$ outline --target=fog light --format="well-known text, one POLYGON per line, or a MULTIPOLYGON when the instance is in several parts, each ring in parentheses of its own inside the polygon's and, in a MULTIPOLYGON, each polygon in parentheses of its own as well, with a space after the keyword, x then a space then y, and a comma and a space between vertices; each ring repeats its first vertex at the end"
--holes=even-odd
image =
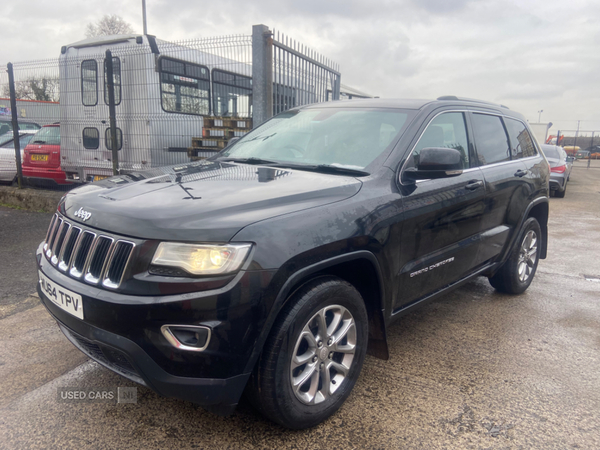
POLYGON ((211 331, 210 328, 202 326, 184 325, 163 325, 161 328, 161 332, 170 344, 181 350, 194 351, 202 351, 206 349, 209 343, 211 335, 211 331))

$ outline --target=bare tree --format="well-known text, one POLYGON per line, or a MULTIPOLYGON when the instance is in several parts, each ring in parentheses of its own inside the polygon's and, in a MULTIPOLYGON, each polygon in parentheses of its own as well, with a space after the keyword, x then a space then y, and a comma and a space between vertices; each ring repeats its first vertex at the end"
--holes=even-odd
POLYGON ((88 38, 105 35, 128 34, 134 33, 132 26, 128 23, 124 21, 124 19, 117 15, 105 15, 95 23, 89 23, 86 28, 86 35, 88 38))
MULTIPOLYGON (((47 76, 42 76, 40 77, 31 77, 25 80, 15 81, 15 89, 16 99, 28 100, 59 101, 59 82, 58 78, 47 76)), ((10 96, 10 92, 8 84, 3 86, 2 95, 7 98, 10 96)))

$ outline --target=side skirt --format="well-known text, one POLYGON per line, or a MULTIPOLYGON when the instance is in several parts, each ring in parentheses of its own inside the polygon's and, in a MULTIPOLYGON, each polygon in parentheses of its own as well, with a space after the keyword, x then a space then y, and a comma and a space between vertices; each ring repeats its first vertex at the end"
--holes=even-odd
POLYGON ((389 321, 394 321, 415 309, 441 297, 450 291, 463 285, 475 278, 479 276, 484 275, 492 269, 497 263, 492 263, 484 266, 470 275, 457 281, 434 293, 420 299, 410 304, 397 309, 393 311, 389 321))

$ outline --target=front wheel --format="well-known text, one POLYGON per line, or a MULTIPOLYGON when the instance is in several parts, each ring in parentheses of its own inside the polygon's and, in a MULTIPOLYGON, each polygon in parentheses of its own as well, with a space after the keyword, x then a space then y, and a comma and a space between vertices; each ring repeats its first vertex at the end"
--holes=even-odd
POLYGON ((368 335, 368 320, 364 301, 356 289, 348 283, 333 277, 321 277, 309 282, 294 294, 282 312, 270 335, 250 381, 249 392, 252 403, 268 418, 288 428, 301 429, 317 425, 337 411, 349 395, 359 376, 366 352, 368 335))
POLYGON ((489 278, 490 284, 498 291, 511 294, 519 294, 525 291, 531 283, 534 277, 537 267, 541 250, 541 229, 538 222, 534 217, 530 217, 524 223, 516 245, 512 251, 508 259, 495 275, 489 278))

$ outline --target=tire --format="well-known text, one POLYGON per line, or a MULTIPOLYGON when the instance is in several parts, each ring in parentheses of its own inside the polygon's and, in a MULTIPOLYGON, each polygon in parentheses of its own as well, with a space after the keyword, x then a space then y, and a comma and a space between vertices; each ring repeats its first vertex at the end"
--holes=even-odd
POLYGON ((317 425, 335 413, 350 394, 359 376, 366 353, 368 336, 368 317, 363 299, 353 285, 334 277, 327 276, 317 278, 302 286, 288 301, 273 327, 249 383, 248 396, 253 405, 266 417, 290 429, 303 429, 317 425), (320 316, 325 319, 325 326, 318 326, 320 316))
POLYGON ((528 288, 534 278, 538 263, 541 249, 541 241, 542 237, 540 225, 535 218, 529 217, 524 223, 518 238, 512 251, 508 259, 498 271, 489 280, 491 285, 500 292, 511 294, 521 294, 528 288))
POLYGON ((566 193, 567 187, 567 183, 565 180, 565 185, 563 189, 564 190, 556 190, 555 193, 555 197, 560 198, 564 198, 566 193))

